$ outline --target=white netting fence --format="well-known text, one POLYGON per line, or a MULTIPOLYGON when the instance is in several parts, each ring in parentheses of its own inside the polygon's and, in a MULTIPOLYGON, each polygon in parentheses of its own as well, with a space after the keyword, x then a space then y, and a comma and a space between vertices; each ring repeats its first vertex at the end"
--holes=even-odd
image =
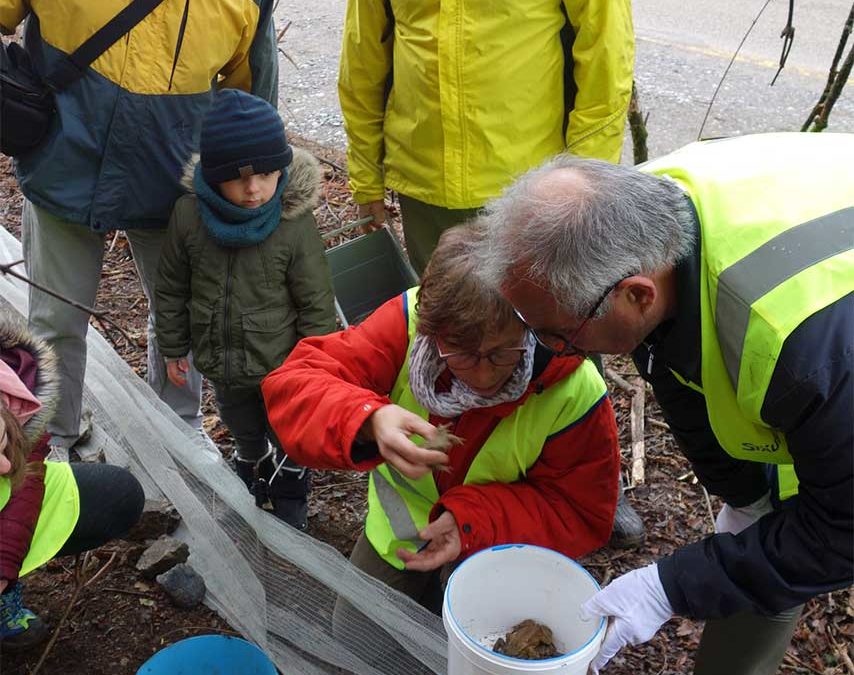
MULTIPOLYGON (((290 675, 350 672, 368 675, 445 673, 446 667, 446 638, 440 618, 352 566, 337 550, 287 526, 260 509, 214 447, 161 402, 97 331, 90 330, 83 406, 93 411, 93 443, 103 448, 109 462, 129 467, 142 483, 148 496, 166 496, 181 514, 192 553, 191 562, 207 583, 209 603, 236 629, 265 649, 281 671, 290 675)), ((0 276, 0 313, 26 316, 28 286, 7 276, 0 276)), ((0 227, 0 262, 7 263, 21 259, 20 243, 0 227)))

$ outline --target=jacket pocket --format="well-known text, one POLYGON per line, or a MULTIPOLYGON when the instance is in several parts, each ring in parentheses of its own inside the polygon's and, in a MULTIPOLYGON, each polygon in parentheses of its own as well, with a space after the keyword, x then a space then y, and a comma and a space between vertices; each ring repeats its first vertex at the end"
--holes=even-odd
POLYGON ((215 347, 213 337, 214 328, 213 323, 213 309, 207 306, 191 302, 190 307, 191 339, 194 363, 197 369, 208 377, 215 377, 215 347))
POLYGON ((247 313, 242 316, 242 323, 245 361, 245 375, 250 376, 263 376, 278 367, 296 343, 296 313, 288 307, 279 307, 247 313))

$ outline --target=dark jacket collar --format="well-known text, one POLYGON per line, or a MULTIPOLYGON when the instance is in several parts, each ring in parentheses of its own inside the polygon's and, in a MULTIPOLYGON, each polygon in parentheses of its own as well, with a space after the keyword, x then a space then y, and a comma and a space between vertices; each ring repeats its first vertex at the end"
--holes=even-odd
POLYGON ((700 385, 701 381, 700 272, 700 259, 701 247, 699 221, 692 203, 694 234, 695 243, 691 252, 684 258, 678 262, 675 268, 677 301, 677 309, 675 317, 661 324, 645 339, 643 347, 652 354, 656 362, 675 371, 684 378, 700 385))

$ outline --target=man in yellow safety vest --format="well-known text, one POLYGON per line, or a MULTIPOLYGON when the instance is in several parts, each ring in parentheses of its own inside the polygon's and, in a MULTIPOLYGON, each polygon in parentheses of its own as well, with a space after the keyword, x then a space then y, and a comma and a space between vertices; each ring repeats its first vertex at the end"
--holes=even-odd
POLYGON ((597 673, 623 645, 645 643, 673 614, 708 620, 693 671, 698 674, 769 675, 777 671, 805 600, 852 584, 854 533, 852 358, 854 341, 854 183, 851 179, 854 135, 766 134, 693 144, 637 169, 562 156, 527 174, 486 210, 491 233, 482 249, 481 273, 497 284, 541 343, 557 353, 632 353, 640 374, 651 383, 668 423, 701 482, 724 501, 714 534, 614 581, 584 606, 588 614, 613 618, 592 670, 597 673))

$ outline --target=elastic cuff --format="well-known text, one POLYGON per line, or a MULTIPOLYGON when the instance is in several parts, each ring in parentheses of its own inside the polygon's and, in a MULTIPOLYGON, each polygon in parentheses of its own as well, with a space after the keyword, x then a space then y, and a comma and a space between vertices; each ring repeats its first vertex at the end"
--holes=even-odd
POLYGON ((457 509, 444 503, 440 499, 432 508, 429 517, 431 523, 447 510, 453 514, 457 524, 461 547, 460 559, 467 557, 487 547, 491 544, 482 540, 483 529, 466 513, 465 509, 457 509))
POLYGON ((688 604, 678 584, 678 571, 677 564, 673 555, 661 559, 657 562, 658 574, 663 588, 674 614, 684 616, 690 616, 688 604))
POLYGON ((379 192, 353 191, 353 199, 357 204, 362 205, 377 201, 384 201, 385 197, 385 189, 379 192))
POLYGON ((372 469, 380 463, 378 447, 375 456, 366 456, 360 462, 357 458, 362 452, 366 452, 367 448, 371 443, 356 441, 359 431, 367 419, 381 407, 390 404, 389 400, 383 397, 378 397, 374 399, 367 399, 360 405, 352 410, 349 422, 343 431, 340 441, 343 457, 343 463, 353 470, 363 471, 372 469), (360 445, 360 449, 353 448, 360 445))

